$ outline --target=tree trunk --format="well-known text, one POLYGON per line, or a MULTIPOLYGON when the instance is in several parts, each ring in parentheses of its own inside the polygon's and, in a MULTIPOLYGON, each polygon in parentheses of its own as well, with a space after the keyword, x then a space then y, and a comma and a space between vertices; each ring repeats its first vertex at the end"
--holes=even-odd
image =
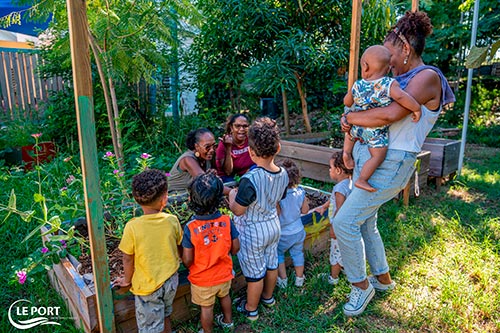
POLYGON ((304 120, 304 123, 306 130, 307 133, 311 133, 312 131, 308 114, 306 96, 305 88, 303 86, 303 80, 301 76, 296 72, 294 72, 295 77, 297 82, 297 89, 300 96, 302 112, 304 120))
POLYGON ((121 144, 120 140, 121 140, 116 127, 116 120, 114 120, 113 113, 112 102, 110 96, 110 91, 106 82, 105 76, 100 59, 100 51, 94 37, 90 31, 88 31, 90 44, 95 60, 103 90, 106 106, 108 118, 112 140, 114 152, 117 159, 119 168, 122 173, 124 171, 123 160, 123 156, 121 144))
POLYGON ((283 107, 284 121, 286 133, 286 135, 290 135, 290 131, 289 114, 288 106, 287 101, 287 95, 285 90, 282 86, 281 88, 282 95, 283 107))

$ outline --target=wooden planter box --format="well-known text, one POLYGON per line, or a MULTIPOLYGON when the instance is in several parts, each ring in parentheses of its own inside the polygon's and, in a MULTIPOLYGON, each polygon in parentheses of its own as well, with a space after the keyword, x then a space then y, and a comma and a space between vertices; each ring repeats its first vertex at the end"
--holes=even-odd
POLYGON ((331 183, 332 181, 329 176, 329 162, 331 157, 334 152, 340 151, 342 149, 326 147, 303 143, 287 141, 288 140, 281 140, 281 150, 275 159, 278 161, 288 158, 292 159, 296 163, 304 177, 320 181, 331 183))
MULTIPOLYGON (((333 183, 329 176, 329 161, 333 153, 342 150, 338 148, 331 148, 309 144, 281 140, 281 150, 275 159, 278 161, 287 158, 292 159, 300 169, 302 176, 324 182, 333 183)), ((421 162, 421 166, 418 175, 419 183, 419 187, 423 188, 427 186, 427 179, 430 172, 430 167, 431 153, 427 151, 422 151, 417 157, 421 162)), ((410 195, 415 193, 414 188, 414 181, 415 177, 412 177, 409 184, 404 191, 402 191, 398 197, 403 197, 405 205, 408 205, 408 199, 410 195)))
MULTIPOLYGON (((75 321, 75 326, 82 329, 86 332, 99 332, 98 323, 96 297, 93 285, 89 286, 82 275, 78 271, 78 263, 76 259, 68 256, 52 267, 48 274, 52 285, 65 301, 75 321)), ((134 297, 131 293, 120 295, 113 290, 113 297, 116 332, 137 332, 134 297)), ((191 303, 190 285, 187 279, 187 271, 179 271, 179 284, 173 306, 173 312, 171 318, 174 322, 185 321, 190 319, 199 314, 199 308, 191 303)), ((320 228, 320 225, 316 225, 312 232, 307 235, 304 246, 305 250, 315 254, 328 248, 328 228, 320 228)), ((234 260, 235 277, 232 282, 232 291, 237 292, 246 286, 246 281, 239 268, 238 260, 234 260)), ((325 224, 325 220, 315 216, 314 222, 325 224)), ((313 220, 311 212, 303 217, 306 221, 313 220)), ((42 237, 43 241, 50 241, 50 235, 42 237)), ((48 228, 42 228, 42 234, 47 232, 48 228)))
POLYGON ((438 177, 443 177, 455 172, 458 170, 458 163, 461 140, 455 140, 435 138, 426 138, 422 150, 426 150, 431 152, 429 176, 438 177))

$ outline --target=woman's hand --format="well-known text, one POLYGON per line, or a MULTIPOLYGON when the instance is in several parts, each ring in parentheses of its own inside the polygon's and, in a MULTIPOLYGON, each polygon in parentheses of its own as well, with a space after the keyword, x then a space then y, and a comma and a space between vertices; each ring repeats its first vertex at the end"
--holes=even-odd
POLYGON ((340 119, 341 130, 344 132, 349 132, 352 127, 352 125, 348 123, 347 119, 346 114, 343 114, 340 119))
POLYGON ((221 140, 226 147, 231 147, 231 146, 233 143, 233 136, 230 134, 225 134, 221 139, 221 140))

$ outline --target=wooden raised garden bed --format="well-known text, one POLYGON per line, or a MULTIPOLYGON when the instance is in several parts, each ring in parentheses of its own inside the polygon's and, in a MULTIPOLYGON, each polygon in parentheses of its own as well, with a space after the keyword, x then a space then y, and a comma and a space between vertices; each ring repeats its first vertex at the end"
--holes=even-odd
MULTIPOLYGON (((343 150, 338 148, 332 148, 303 143, 281 140, 281 150, 277 156, 277 161, 287 158, 291 159, 296 163, 304 177, 324 182, 333 183, 329 176, 329 161, 333 153, 343 150)), ((431 153, 423 150, 417 157, 420 161, 420 167, 418 172, 419 188, 423 188, 427 186, 427 180, 429 173, 429 169, 431 153)), ((415 194, 414 187, 414 183, 415 177, 411 177, 409 182, 405 189, 396 198, 403 198, 404 204, 408 205, 410 195, 415 194)))
MULTIPOLYGON (((61 259, 60 263, 54 265, 49 272, 50 283, 66 302, 75 322, 75 326, 80 328, 87 332, 98 332, 97 308, 95 291, 87 276, 81 275, 78 270, 80 263, 74 258, 70 256, 61 259)), ((315 213, 308 213, 303 218, 304 223, 310 222, 306 228, 308 232, 305 242, 305 250, 310 252, 314 255, 328 248, 328 220, 326 212, 322 217, 315 213)), ((113 289, 113 297, 115 321, 117 332, 137 332, 135 312, 134 296, 129 293, 120 295, 113 289)), ((198 308, 191 303, 190 285, 187 279, 187 270, 179 269, 179 285, 173 305, 173 312, 171 317, 175 326, 175 321, 184 321, 192 318, 198 314, 198 308)), ((236 275, 232 282, 232 292, 237 292, 246 286, 246 281, 239 268, 238 261, 234 260, 236 275)), ((47 242, 51 236, 46 234, 42 239, 47 242)), ((306 191, 321 191, 307 187, 306 191)), ((47 232, 48 228, 42 228, 42 234, 47 232)), ((322 192, 325 197, 329 193, 322 192)))
POLYGON ((431 152, 430 163, 429 176, 436 177, 436 187, 438 191, 444 178, 450 176, 452 179, 458 168, 458 164, 461 140, 455 140, 435 138, 426 138, 422 149, 431 152))

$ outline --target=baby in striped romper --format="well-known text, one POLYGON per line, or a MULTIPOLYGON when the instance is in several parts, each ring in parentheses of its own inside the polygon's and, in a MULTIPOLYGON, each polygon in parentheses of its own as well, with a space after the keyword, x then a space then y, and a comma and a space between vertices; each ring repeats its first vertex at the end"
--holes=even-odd
POLYGON ((266 117, 257 119, 250 127, 248 135, 249 141, 249 153, 256 167, 241 177, 238 189, 233 189, 229 194, 229 207, 236 216, 234 220, 236 228, 240 234, 240 249, 238 257, 243 274, 247 282, 247 292, 245 297, 235 299, 236 309, 252 321, 259 319, 258 306, 260 302, 267 307, 273 307, 276 302, 273 296, 278 274, 278 265, 277 248, 280 237, 280 224, 277 211, 277 205, 281 199, 285 197, 288 184, 288 176, 286 170, 274 164, 274 158, 280 149, 279 131, 275 121, 266 117))

